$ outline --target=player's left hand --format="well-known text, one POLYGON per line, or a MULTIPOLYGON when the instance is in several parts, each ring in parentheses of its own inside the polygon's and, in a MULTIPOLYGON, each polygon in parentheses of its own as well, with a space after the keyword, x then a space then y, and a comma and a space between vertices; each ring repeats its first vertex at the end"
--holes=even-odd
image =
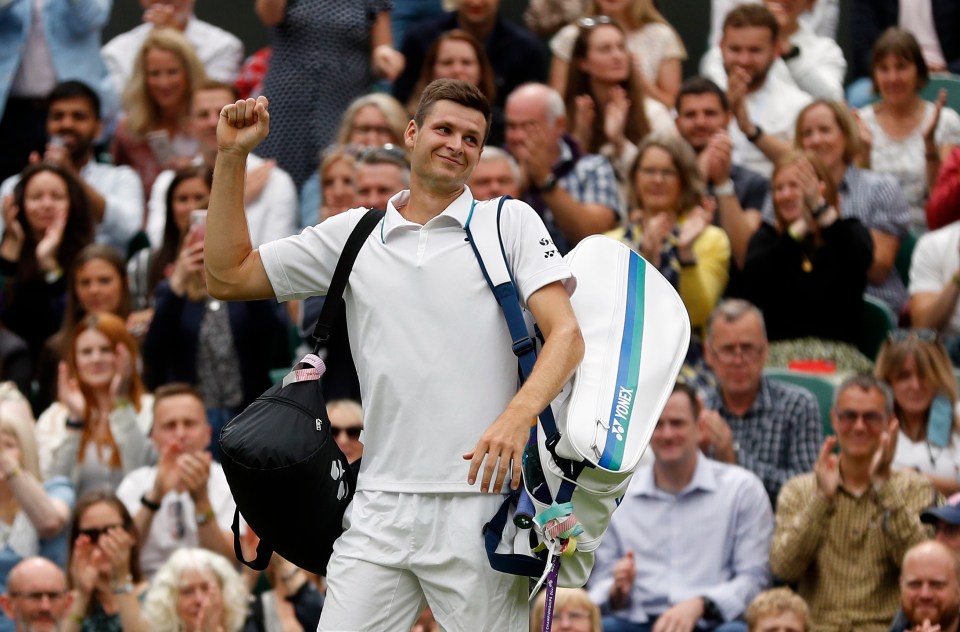
POLYGON ((522 458, 529 436, 532 420, 507 408, 486 431, 477 443, 472 451, 463 455, 464 460, 471 460, 467 481, 472 486, 476 481, 477 475, 486 456, 480 487, 481 492, 501 493, 504 481, 512 462, 511 485, 512 489, 517 489, 521 481, 521 470, 522 458))

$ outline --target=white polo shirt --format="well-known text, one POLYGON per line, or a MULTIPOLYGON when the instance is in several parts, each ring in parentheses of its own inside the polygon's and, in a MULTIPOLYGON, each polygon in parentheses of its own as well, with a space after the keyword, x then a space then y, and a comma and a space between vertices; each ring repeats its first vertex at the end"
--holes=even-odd
MULTIPOLYGON (((357 258, 344 296, 351 348, 358 373, 365 408, 364 455, 358 488, 362 490, 425 493, 478 491, 466 483, 469 464, 463 459, 517 391, 517 363, 502 313, 483 276, 463 228, 470 215, 474 197, 466 186, 463 194, 438 216, 421 225, 405 220, 396 209, 409 202, 408 190, 391 197, 384 220, 374 229, 357 258)), ((346 239, 367 209, 357 208, 331 218, 297 235, 263 245, 259 253, 278 300, 294 300, 325 293, 346 239)), ((506 201, 501 219, 505 250, 523 302, 546 284, 571 278, 567 266, 557 255, 540 217, 522 201, 506 201)), ((473 213, 496 213, 496 201, 476 202, 473 213)))
MULTIPOLYGON (((920 236, 913 251, 909 277, 909 291, 911 295, 919 293, 940 293, 952 280, 953 276, 960 267, 960 222, 954 222, 943 227, 920 236)), ((945 333, 950 336, 960 335, 960 307, 954 309, 945 333)))

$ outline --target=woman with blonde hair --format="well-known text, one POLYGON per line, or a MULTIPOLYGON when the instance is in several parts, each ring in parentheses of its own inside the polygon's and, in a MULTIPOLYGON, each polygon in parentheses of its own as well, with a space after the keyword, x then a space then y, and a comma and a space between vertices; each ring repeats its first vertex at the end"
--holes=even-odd
POLYGON ((203 66, 190 42, 177 30, 170 28, 154 29, 144 41, 134 61, 133 72, 124 90, 123 102, 126 115, 118 127, 112 147, 114 162, 119 165, 129 165, 137 171, 143 183, 145 191, 149 192, 157 175, 163 170, 187 166, 196 154, 197 146, 189 130, 189 118, 193 93, 206 79, 203 66))
POLYGON ((687 54, 679 35, 655 7, 653 0, 589 0, 581 19, 562 28, 550 41, 552 56, 549 84, 562 94, 564 94, 575 40, 578 34, 578 23, 585 23, 599 16, 608 16, 624 26, 627 36, 627 46, 644 93, 662 103, 668 108, 673 108, 682 80, 682 63, 687 54))
MULTIPOLYGON (((587 592, 582 589, 558 588, 556 594, 554 605, 553 628, 559 632, 602 632, 602 622, 600 610, 591 600, 587 592)), ((538 596, 533 606, 530 619, 530 632, 538 632, 542 629, 545 607, 546 592, 542 591, 538 596)))
MULTIPOLYGON (((41 475, 32 419, 16 414, 9 408, 0 407, 0 543, 0 591, 5 593, 8 574, 17 563, 28 557, 41 555, 64 567, 66 560, 66 531, 75 497, 69 481, 63 477, 54 477, 45 481, 41 475)), ((13 632, 15 623, 0 613, 0 632, 13 632)))
MULTIPOLYGON (((812 152, 823 162, 832 179, 838 186, 839 202, 845 216, 859 219, 870 233, 874 248, 873 258, 868 274, 869 284, 866 292, 887 303, 895 313, 899 313, 908 297, 907 290, 894 264, 901 241, 908 234, 910 227, 910 210, 899 184, 892 175, 868 170, 857 165, 869 163, 869 155, 863 155, 863 149, 856 121, 845 104, 840 102, 818 99, 807 105, 797 117, 794 141, 796 149, 812 152)), ((772 218, 772 205, 763 210, 768 219, 772 218)))
MULTIPOLYGON (((863 295, 873 254, 873 247, 870 234, 857 218, 841 216, 836 185, 821 160, 815 154, 791 151, 778 161, 773 173, 771 185, 776 225, 764 223, 750 240, 744 272, 744 297, 764 312, 770 342, 814 338, 830 341, 831 348, 846 344, 854 354, 859 332, 863 295)), ((802 348, 796 358, 813 358, 802 348)))
POLYGON ((247 617, 249 594, 240 575, 226 558, 207 550, 196 548, 182 548, 173 553, 154 576, 144 599, 143 610, 154 632, 237 632, 242 629, 247 617))
POLYGON ((343 112, 336 140, 338 145, 350 145, 373 146, 388 144, 402 145, 404 133, 410 118, 400 102, 388 94, 380 93, 372 93, 356 98, 343 112))
POLYGON ((893 467, 899 469, 913 469, 925 475, 939 492, 947 496, 960 491, 960 416, 957 409, 958 399, 957 385, 952 366, 945 348, 939 341, 935 329, 899 329, 891 332, 881 349, 876 362, 875 375, 890 385, 894 396, 894 411, 899 423, 893 467))
POLYGON ((630 246, 656 267, 676 287, 687 309, 694 330, 702 334, 708 317, 722 294, 728 279, 731 250, 729 240, 722 230, 712 224, 711 213, 701 206, 705 188, 692 148, 682 139, 674 135, 652 134, 639 145, 637 156, 628 174, 636 209, 631 212, 631 224, 608 234, 630 246))
POLYGON ((41 414, 36 425, 42 468, 46 476, 69 476, 81 496, 90 491, 106 489, 115 490, 124 475, 145 464, 149 450, 147 434, 152 424, 152 397, 146 393, 138 372, 138 344, 128 330, 124 319, 106 312, 87 315, 73 329, 65 349, 65 360, 59 366, 57 401, 41 414))
MULTIPOLYGON (((356 98, 344 111, 341 117, 336 139, 336 145, 325 149, 320 156, 320 163, 338 147, 355 156, 359 148, 374 147, 392 145, 402 152, 406 152, 403 140, 403 135, 410 118, 401 103, 386 93, 372 93, 356 98)), ((315 173, 304 183, 300 193, 300 216, 301 228, 317 224, 318 210, 328 205, 324 196, 319 176, 315 173)))

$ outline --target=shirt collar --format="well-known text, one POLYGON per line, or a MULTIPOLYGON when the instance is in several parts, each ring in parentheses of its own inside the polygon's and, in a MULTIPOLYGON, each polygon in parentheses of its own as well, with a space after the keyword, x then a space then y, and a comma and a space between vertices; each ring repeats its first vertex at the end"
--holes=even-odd
MULTIPOLYGON (((381 227, 381 240, 383 244, 394 230, 402 228, 409 230, 420 230, 423 226, 407 220, 399 213, 398 208, 402 208, 409 203, 410 195, 410 190, 403 190, 390 198, 381 227)), ((453 220, 462 227, 467 226, 473 207, 474 199, 469 187, 465 186, 463 192, 439 215, 427 223, 442 222, 449 223, 453 220)))
POLYGON ((654 463, 637 472, 636 483, 631 486, 630 492, 632 496, 641 497, 684 496, 695 491, 713 492, 718 488, 712 461, 701 454, 697 454, 697 465, 690 483, 679 493, 675 495, 664 491, 656 486, 654 472, 654 463))

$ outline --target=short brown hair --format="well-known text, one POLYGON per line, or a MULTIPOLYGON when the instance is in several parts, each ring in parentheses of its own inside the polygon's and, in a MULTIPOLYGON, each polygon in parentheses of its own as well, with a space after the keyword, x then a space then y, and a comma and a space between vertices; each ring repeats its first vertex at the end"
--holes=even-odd
POLYGON ((426 86, 423 91, 418 106, 414 115, 414 121, 418 128, 422 127, 426 118, 430 113, 433 107, 438 101, 447 100, 479 112, 484 116, 486 127, 483 142, 488 138, 491 125, 491 109, 490 104, 479 88, 466 81, 454 79, 437 79, 426 86))
POLYGON ((222 90, 228 92, 233 95, 233 100, 239 100, 239 93, 234 85, 229 83, 213 79, 207 79, 203 81, 195 88, 194 93, 202 91, 222 90))
POLYGON ((805 632, 810 628, 810 616, 809 609, 805 601, 790 589, 785 587, 763 591, 752 601, 747 610, 745 616, 749 631, 753 632, 762 618, 789 613, 796 615, 801 621, 805 632))
POLYGON ((159 403, 164 399, 181 395, 188 395, 194 397, 203 404, 203 399, 199 392, 195 387, 188 383, 182 382, 172 382, 158 387, 154 392, 154 412, 159 403))
POLYGON ((643 208, 642 201, 637 191, 636 180, 643 158, 649 148, 656 147, 669 154, 679 177, 680 189, 677 212, 683 214, 698 206, 701 202, 706 191, 704 181, 697 166, 696 155, 690 145, 678 135, 659 132, 649 133, 638 145, 636 157, 628 171, 630 196, 638 208, 643 208))
POLYGON ((677 381, 673 387, 672 394, 680 393, 688 399, 695 422, 699 417, 701 409, 697 393, 693 387, 686 383, 677 381))
POLYGON ((897 57, 915 65, 917 72, 917 85, 915 89, 919 92, 929 81, 929 69, 924 58, 919 44, 915 36, 907 30, 897 27, 888 27, 876 41, 873 48, 871 57, 870 72, 874 92, 879 94, 879 87, 876 80, 876 69, 882 59, 890 55, 897 57))
POLYGON ((771 39, 775 42, 779 37, 780 26, 772 12, 764 4, 742 4, 729 11, 723 23, 722 33, 725 34, 728 28, 763 27, 768 28, 771 32, 771 39))

